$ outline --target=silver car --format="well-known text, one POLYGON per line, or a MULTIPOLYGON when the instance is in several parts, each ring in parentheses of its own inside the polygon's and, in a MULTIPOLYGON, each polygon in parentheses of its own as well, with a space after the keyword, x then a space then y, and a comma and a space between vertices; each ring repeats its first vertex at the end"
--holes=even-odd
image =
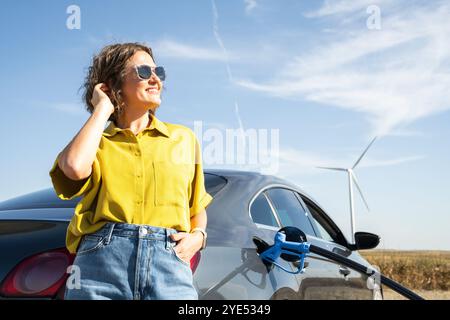
MULTIPOLYGON (((284 226, 295 226, 305 233, 309 242, 371 268, 369 263, 362 258, 356 249, 369 249, 376 246, 375 235, 367 234, 363 237, 356 237, 356 245, 349 245, 341 230, 312 198, 295 185, 278 177, 251 172, 228 170, 204 170, 206 190, 215 198, 207 208, 208 220, 208 238, 207 247, 192 258, 191 267, 200 299, 231 299, 235 300, 258 299, 375 299, 382 298, 381 287, 373 286, 367 274, 357 272, 337 263, 313 254, 306 256, 305 271, 297 274, 288 273, 277 267, 269 267, 260 259, 253 241, 255 235, 268 243, 273 243, 275 233, 284 226)), ((0 299, 23 298, 46 299, 63 299, 68 266, 73 262, 74 256, 69 254, 65 248, 65 236, 67 227, 79 198, 63 202, 56 195, 52 187, 5 201, 0 204, 0 299)), ((300 262, 280 260, 279 264, 292 272, 298 268, 300 262)))

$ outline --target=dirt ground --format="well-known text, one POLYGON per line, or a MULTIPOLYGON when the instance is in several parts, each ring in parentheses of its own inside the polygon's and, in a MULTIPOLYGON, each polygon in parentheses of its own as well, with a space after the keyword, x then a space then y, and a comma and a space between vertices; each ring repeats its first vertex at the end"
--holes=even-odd
MULTIPOLYGON (((434 290, 413 290, 413 291, 427 300, 450 300, 450 291, 434 290)), ((395 292, 387 288, 384 288, 384 299, 387 300, 400 300, 407 299, 395 292)))

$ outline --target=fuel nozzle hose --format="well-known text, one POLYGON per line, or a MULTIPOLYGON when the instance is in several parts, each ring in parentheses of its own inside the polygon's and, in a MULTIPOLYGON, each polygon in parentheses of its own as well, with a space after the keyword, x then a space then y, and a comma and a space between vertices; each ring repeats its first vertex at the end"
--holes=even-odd
POLYGON ((258 237, 254 237, 253 240, 257 248, 257 252, 262 260, 268 265, 280 268, 286 272, 295 274, 304 272, 304 264, 307 254, 313 253, 338 263, 363 274, 367 274, 369 277, 373 276, 386 286, 407 298, 413 300, 425 300, 423 298, 412 291, 391 279, 383 275, 376 270, 363 265, 340 255, 307 242, 306 235, 300 229, 293 227, 284 227, 275 234, 274 244, 270 245, 258 237), (299 266, 297 270, 293 272, 285 268, 276 261, 281 257, 284 260, 292 262, 300 260, 299 266))

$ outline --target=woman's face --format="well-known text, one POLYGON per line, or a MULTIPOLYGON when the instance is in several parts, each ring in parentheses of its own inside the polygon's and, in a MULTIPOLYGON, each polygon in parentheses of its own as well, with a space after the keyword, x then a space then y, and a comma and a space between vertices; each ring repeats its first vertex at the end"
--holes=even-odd
POLYGON ((148 110, 149 109, 155 109, 160 105, 161 101, 160 95, 163 85, 162 81, 152 72, 150 79, 143 80, 138 77, 135 67, 136 66, 144 64, 149 65, 153 68, 156 66, 151 56, 146 51, 138 51, 130 58, 127 64, 126 74, 122 89, 123 97, 126 107, 131 106, 148 110))

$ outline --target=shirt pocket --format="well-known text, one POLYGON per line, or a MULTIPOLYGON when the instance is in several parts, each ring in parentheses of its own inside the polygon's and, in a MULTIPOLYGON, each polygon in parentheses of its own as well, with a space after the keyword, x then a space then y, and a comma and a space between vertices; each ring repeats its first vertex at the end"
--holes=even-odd
POLYGON ((154 202, 155 206, 176 206, 186 208, 188 201, 188 186, 191 174, 189 165, 170 162, 157 161, 153 162, 154 170, 155 187, 154 202))

